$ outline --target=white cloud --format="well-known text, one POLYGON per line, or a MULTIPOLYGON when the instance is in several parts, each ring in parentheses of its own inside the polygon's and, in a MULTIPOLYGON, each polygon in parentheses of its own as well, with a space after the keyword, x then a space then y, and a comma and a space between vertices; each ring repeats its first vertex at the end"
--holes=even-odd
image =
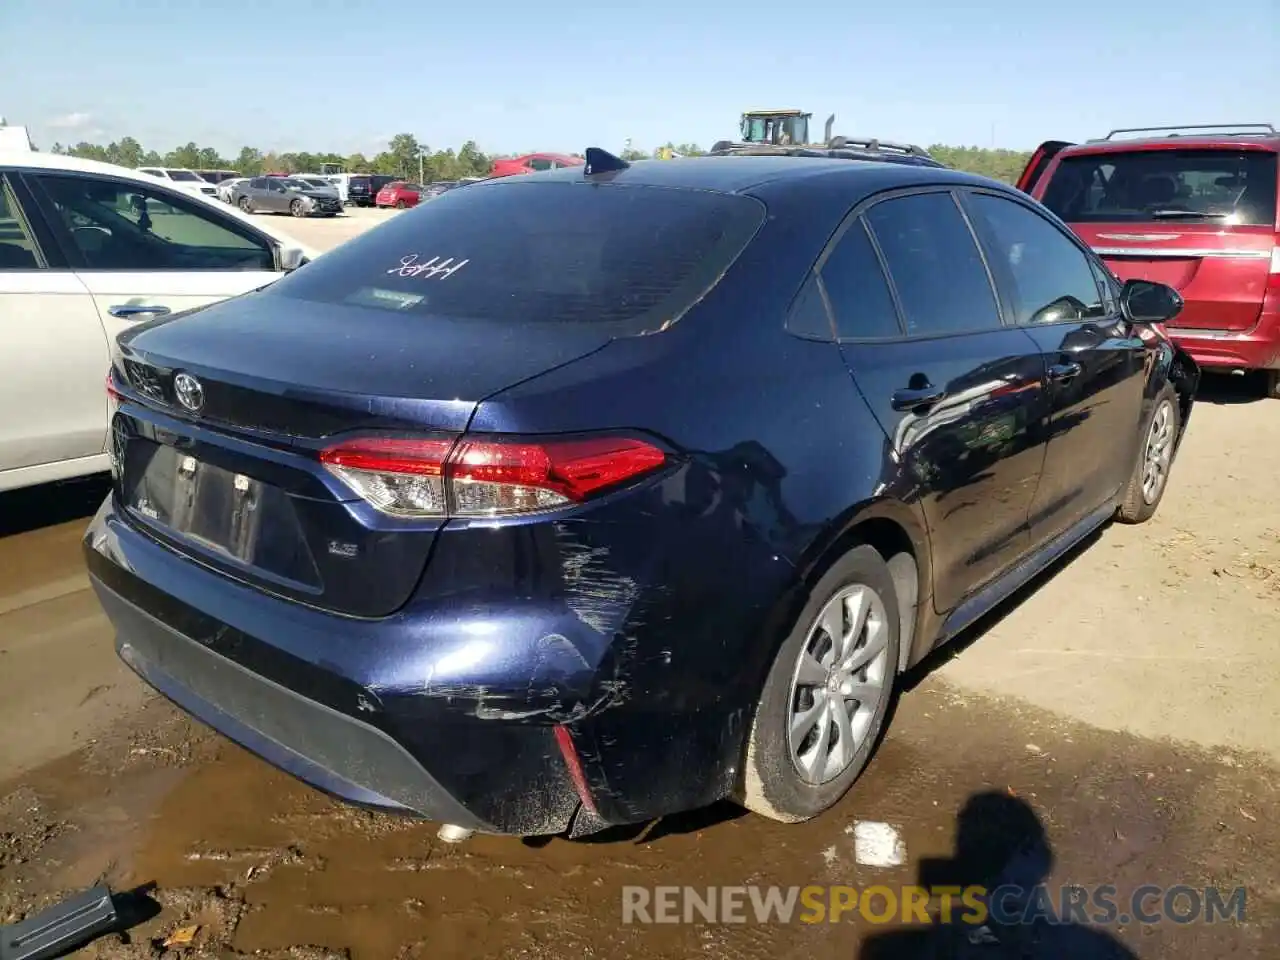
POLYGON ((90 114, 83 112, 73 112, 50 119, 47 124, 52 129, 77 130, 87 127, 93 118, 90 114))

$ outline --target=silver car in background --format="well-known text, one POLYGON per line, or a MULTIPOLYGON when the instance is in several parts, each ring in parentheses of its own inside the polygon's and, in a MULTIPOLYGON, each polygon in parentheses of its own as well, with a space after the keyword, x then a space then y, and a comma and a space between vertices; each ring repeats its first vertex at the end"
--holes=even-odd
POLYGON ((255 177, 235 187, 234 202, 244 213, 287 213, 295 217, 322 216, 335 216, 343 210, 336 190, 331 185, 323 188, 314 186, 293 177, 255 177))

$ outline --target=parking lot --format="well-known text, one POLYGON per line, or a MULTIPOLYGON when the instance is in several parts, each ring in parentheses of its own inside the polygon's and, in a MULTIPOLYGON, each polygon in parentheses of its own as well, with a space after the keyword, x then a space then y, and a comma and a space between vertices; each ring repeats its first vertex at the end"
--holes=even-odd
MULTIPOLYGON (((1141 957, 1265 956, 1280 940, 1280 831, 1273 816, 1280 800, 1280 512, 1273 487, 1280 470, 1280 401, 1261 399, 1253 382, 1210 378, 1196 407, 1160 513, 1147 525, 1107 528, 1005 608, 912 675, 882 749, 865 776, 834 812, 804 825, 785 826, 722 807, 588 842, 533 843, 483 836, 454 847, 437 841, 434 826, 353 810, 291 780, 179 714, 120 665, 79 557, 79 535, 106 490, 97 480, 0 496, 0 923, 102 878, 118 890, 138 889, 139 924, 130 936, 97 943, 86 956, 150 958, 175 951, 160 944, 177 929, 195 926, 196 955, 361 958, 422 957, 871 958, 887 931, 861 917, 836 924, 623 924, 623 886, 913 884, 929 860, 954 858, 956 870, 977 869, 955 851, 957 813, 974 794, 993 793, 1031 806, 1043 825, 1054 855, 1050 883, 1246 888, 1247 916, 1242 924, 1112 924, 1106 932, 1141 957), (852 831, 856 821, 887 821, 906 844, 904 862, 877 867, 856 861, 852 831)), ((316 249, 329 248, 396 214, 362 209, 331 220, 280 220, 282 227, 316 249)))

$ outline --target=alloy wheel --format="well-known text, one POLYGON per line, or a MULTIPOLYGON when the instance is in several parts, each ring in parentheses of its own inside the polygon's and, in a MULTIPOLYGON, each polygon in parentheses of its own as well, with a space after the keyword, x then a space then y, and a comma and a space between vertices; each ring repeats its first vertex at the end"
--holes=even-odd
POLYGON ((1166 400, 1158 407, 1152 420, 1145 446, 1142 485, 1143 500, 1148 504, 1154 504, 1159 498, 1167 479, 1171 462, 1174 432, 1174 416, 1172 403, 1166 400))
POLYGON ((804 782, 817 785, 832 781, 848 768, 867 737, 891 676, 887 654, 889 630, 885 603, 878 593, 862 583, 844 586, 823 607, 809 631, 795 667, 790 691, 787 741, 792 761, 804 782))

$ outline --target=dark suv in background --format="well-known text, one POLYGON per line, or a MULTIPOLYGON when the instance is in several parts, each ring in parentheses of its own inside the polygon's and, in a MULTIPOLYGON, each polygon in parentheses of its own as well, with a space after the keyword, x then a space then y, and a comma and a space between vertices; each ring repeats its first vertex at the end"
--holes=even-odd
POLYGON ((377 193, 387 184, 395 181, 397 177, 386 175, 359 175, 351 177, 348 186, 347 202, 354 206, 361 207, 371 207, 375 205, 377 193))
POLYGON ((1280 398, 1280 210, 1277 193, 1280 134, 1269 124, 1120 129, 1081 145, 1052 141, 1040 145, 1017 183, 1071 226, 1120 278, 1157 281, 1175 287, 1185 299, 1185 309, 1170 323, 1168 333, 1206 369, 1232 372, 1265 371, 1267 395, 1280 398))

